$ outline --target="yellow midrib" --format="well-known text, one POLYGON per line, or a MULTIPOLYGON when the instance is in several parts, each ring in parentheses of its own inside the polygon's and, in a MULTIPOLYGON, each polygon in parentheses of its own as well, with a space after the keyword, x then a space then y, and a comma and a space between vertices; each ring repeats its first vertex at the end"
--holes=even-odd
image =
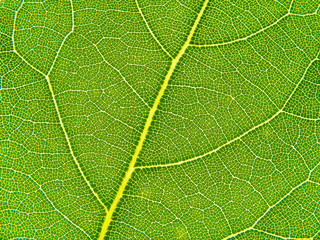
POLYGON ((129 167, 121 184, 118 190, 115 198, 108 211, 101 230, 98 240, 103 240, 110 224, 111 223, 113 214, 122 196, 126 186, 132 175, 135 169, 135 165, 139 154, 142 149, 143 144, 145 140, 154 115, 157 110, 158 106, 163 95, 168 85, 168 83, 180 59, 185 52, 189 45, 193 35, 198 25, 206 7, 209 1, 210 0, 205 0, 203 5, 188 36, 186 41, 177 55, 172 61, 170 68, 164 80, 164 82, 150 111, 147 119, 142 133, 138 144, 136 148, 135 152, 129 165, 129 167))

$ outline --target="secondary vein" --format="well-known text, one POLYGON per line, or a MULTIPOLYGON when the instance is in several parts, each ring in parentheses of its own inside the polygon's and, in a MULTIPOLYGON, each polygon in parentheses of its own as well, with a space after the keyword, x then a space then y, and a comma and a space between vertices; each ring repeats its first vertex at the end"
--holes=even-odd
POLYGON ((186 41, 177 55, 172 61, 170 68, 166 76, 159 92, 152 107, 149 112, 144 128, 140 137, 140 139, 136 148, 128 169, 122 182, 117 192, 114 200, 110 207, 109 211, 108 211, 105 219, 100 233, 99 240, 103 240, 110 224, 112 220, 113 213, 114 213, 120 200, 122 197, 126 187, 135 169, 135 165, 142 148, 152 122, 154 116, 157 110, 161 100, 168 85, 168 83, 179 61, 189 46, 194 33, 207 6, 209 1, 210 0, 205 0, 203 5, 194 23, 188 36, 186 41))
POLYGON ((311 61, 310 62, 306 68, 301 78, 294 88, 293 90, 281 108, 274 114, 269 118, 263 122, 255 126, 238 136, 217 147, 214 149, 201 155, 177 162, 165 164, 152 165, 135 167, 135 169, 155 168, 160 167, 168 167, 180 165, 202 158, 216 152, 225 147, 236 141, 241 139, 248 134, 270 122, 282 113, 288 114, 297 117, 308 120, 317 121, 320 119, 315 119, 305 118, 285 111, 285 109, 288 103, 298 88, 301 83, 304 79, 308 71, 308 70, 316 60, 319 60, 320 53, 320 49, 316 57, 311 61))
POLYGON ((13 48, 14 53, 17 54, 18 57, 34 70, 41 74, 46 80, 47 81, 49 90, 51 94, 54 106, 56 110, 59 121, 59 123, 61 127, 67 143, 71 155, 82 177, 85 181, 87 185, 98 201, 103 207, 106 212, 108 211, 107 207, 106 206, 102 200, 93 188, 92 186, 85 175, 73 151, 70 140, 69 138, 61 116, 57 102, 49 76, 53 68, 63 46, 66 40, 71 33, 73 33, 74 27, 74 15, 73 4, 72 0, 70 0, 72 16, 72 28, 68 34, 66 35, 61 43, 53 62, 47 74, 35 67, 24 58, 17 50, 15 44, 15 27, 16 23, 17 15, 19 11, 23 5, 23 1, 17 10, 16 10, 14 18, 12 38, 13 48))

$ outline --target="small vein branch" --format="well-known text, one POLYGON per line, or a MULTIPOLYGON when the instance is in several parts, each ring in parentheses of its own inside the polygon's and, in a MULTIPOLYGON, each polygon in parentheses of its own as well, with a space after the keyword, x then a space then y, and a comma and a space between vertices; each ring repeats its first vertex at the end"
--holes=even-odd
POLYGON ((146 26, 150 33, 157 43, 166 54, 172 59, 174 58, 171 55, 163 46, 155 36, 148 24, 141 9, 139 5, 138 0, 135 0, 135 2, 137 6, 139 12, 143 20, 146 25, 146 26))
POLYGON ((282 20, 291 14, 289 13, 287 13, 274 22, 266 27, 263 28, 245 37, 241 38, 231 41, 222 43, 210 44, 199 45, 195 44, 190 45, 190 46, 195 47, 213 47, 227 45, 243 41, 248 39, 262 32, 263 32, 268 29, 277 24, 282 20))
POLYGON ((89 39, 82 35, 79 35, 91 44, 92 44, 98 53, 101 57, 104 63, 105 63, 115 71, 117 72, 122 79, 127 85, 134 93, 143 103, 145 105, 150 109, 152 108, 149 105, 140 95, 134 88, 126 79, 123 75, 120 70, 115 67, 105 59, 104 55, 101 52, 97 45, 93 42, 89 40, 89 39))

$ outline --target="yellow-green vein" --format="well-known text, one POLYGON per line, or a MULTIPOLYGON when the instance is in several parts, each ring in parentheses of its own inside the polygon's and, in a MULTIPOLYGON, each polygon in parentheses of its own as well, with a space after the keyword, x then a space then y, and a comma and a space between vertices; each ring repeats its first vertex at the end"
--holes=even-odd
POLYGON ((113 213, 114 213, 128 183, 135 169, 135 165, 139 155, 141 151, 149 129, 151 125, 152 121, 161 99, 168 85, 168 83, 179 61, 183 55, 190 44, 190 42, 197 27, 204 12, 209 0, 205 0, 203 5, 194 23, 188 36, 186 41, 177 55, 172 61, 170 68, 166 76, 159 92, 151 109, 150 110, 143 130, 131 161, 129 167, 112 203, 106 216, 100 233, 99 240, 104 239, 105 235, 112 220, 113 213))

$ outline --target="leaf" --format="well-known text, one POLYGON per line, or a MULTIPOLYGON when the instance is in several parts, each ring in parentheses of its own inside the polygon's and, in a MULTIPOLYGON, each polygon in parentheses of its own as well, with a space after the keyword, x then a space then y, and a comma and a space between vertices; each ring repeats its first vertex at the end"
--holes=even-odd
POLYGON ((0 114, 1 118, 0 137, 0 227, 0 239, 270 239, 319 239, 320 167, 320 101, 319 97, 320 73, 320 2, 316 0, 269 1, 169 0, 91 1, 69 0, 1 0, 0 5, 0 114))

